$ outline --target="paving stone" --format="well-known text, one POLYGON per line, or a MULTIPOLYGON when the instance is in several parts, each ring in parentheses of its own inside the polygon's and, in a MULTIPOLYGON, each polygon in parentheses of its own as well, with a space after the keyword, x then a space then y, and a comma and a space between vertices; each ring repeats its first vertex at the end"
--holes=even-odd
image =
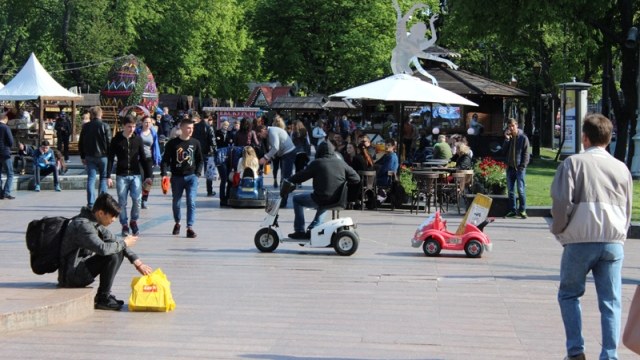
MULTIPOLYGON (((403 210, 345 211, 357 222, 361 243, 358 252, 350 257, 338 257, 332 249, 306 249, 294 244, 281 245, 273 254, 261 254, 255 248, 252 240, 265 213, 262 209, 219 208, 218 198, 205 197, 204 180, 200 183, 195 229, 199 236, 195 240, 169 235, 173 226, 170 197, 152 188, 148 210, 143 210, 139 221, 141 236, 134 250, 152 267, 161 267, 171 282, 177 308, 171 313, 147 313, 96 311, 84 318, 4 333, 0 336, 0 358, 97 359, 231 359, 235 358, 254 359, 560 359, 564 357, 564 333, 556 298, 561 248, 549 233, 545 218, 499 219, 485 229, 495 244, 493 251, 478 259, 469 259, 459 252, 443 252, 441 257, 430 258, 410 245, 410 239, 425 214, 415 215, 403 210)), ((61 193, 18 191, 16 200, 0 202, 0 310, 19 311, 16 303, 47 306, 49 294, 63 294, 64 289, 55 289, 56 274, 37 276, 30 272, 24 238, 27 221, 46 215, 74 216, 87 199, 84 190, 66 190, 61 193)), ((591 279, 583 300, 584 329, 588 358, 596 358, 599 352, 599 313, 591 279)), ((629 240, 626 245, 623 291, 624 320, 640 273, 640 242, 629 240)), ((135 268, 124 262, 112 290, 119 297, 127 300, 135 268)), ((290 208, 281 210, 280 224, 286 234, 292 228, 293 212, 290 208)), ((446 214, 449 226, 455 228, 462 216, 446 214)), ((634 357, 621 345, 621 359, 634 357)), ((83 289, 92 296, 95 287, 83 289)), ((119 231, 115 223, 111 231, 119 231)))

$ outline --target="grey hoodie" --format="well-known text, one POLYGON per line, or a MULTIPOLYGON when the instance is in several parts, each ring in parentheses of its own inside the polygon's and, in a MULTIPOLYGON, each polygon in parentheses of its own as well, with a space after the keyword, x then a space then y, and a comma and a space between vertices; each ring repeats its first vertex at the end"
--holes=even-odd
POLYGON ((139 257, 125 246, 123 239, 117 238, 105 227, 99 224, 94 215, 88 207, 83 207, 78 215, 70 221, 64 235, 61 245, 61 258, 60 267, 58 271, 58 278, 59 286, 64 287, 83 287, 89 285, 94 281, 94 277, 86 267, 84 262, 91 257, 95 255, 101 255, 103 256, 115 254, 124 251, 124 256, 132 263, 139 257))

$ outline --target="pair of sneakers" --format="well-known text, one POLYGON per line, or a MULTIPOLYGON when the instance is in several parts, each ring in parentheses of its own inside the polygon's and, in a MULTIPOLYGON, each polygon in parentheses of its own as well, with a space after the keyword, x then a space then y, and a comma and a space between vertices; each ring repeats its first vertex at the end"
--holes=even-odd
POLYGON ((138 236, 139 234, 139 228, 137 224, 137 221, 130 221, 129 225, 126 225, 126 224, 122 226, 122 236, 125 237, 129 235, 130 234, 134 236, 138 236))
POLYGON ((563 359, 568 360, 586 360, 586 358, 584 354, 581 354, 577 355, 571 356, 567 356, 563 359))
MULTIPOLYGON (((55 191, 57 192, 61 192, 61 187, 58 183, 56 186, 55 184, 55 191)), ((40 185, 35 185, 35 187, 34 191, 36 192, 40 192, 41 188, 40 189, 40 185)))
POLYGON ((119 311, 122 307, 124 305, 124 301, 117 299, 114 295, 110 294, 97 294, 94 299, 94 308, 101 310, 108 310, 119 311))
POLYGON ((519 217, 523 219, 525 219, 528 217, 526 213, 526 211, 519 212, 517 213, 513 211, 509 211, 505 216, 505 218, 514 218, 519 217))
MULTIPOLYGON (((197 235, 194 230, 190 227, 187 228, 186 237, 189 238, 195 238, 198 236, 197 235)), ((176 223, 172 231, 172 235, 179 235, 181 226, 179 223, 176 223)))

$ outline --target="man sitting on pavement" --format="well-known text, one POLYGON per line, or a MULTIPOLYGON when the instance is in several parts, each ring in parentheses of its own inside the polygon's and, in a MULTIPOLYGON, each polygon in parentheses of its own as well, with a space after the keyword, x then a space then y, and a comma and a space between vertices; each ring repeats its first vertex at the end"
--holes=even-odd
POLYGON ((54 153, 50 146, 49 140, 43 140, 39 148, 33 150, 32 156, 34 165, 34 173, 35 191, 40 192, 40 180, 49 174, 53 173, 55 191, 62 191, 59 183, 57 161, 54 153))
POLYGON ((107 228, 120 213, 120 207, 114 198, 106 193, 101 193, 91 208, 83 207, 78 215, 70 221, 64 235, 61 245, 61 259, 58 277, 59 286, 69 288, 85 287, 93 282, 96 276, 100 275, 100 281, 94 303, 95 308, 103 310, 120 310, 124 302, 115 298, 110 292, 116 275, 125 257, 132 263, 140 274, 147 275, 152 272, 152 268, 144 264, 130 248, 136 244, 138 238, 134 236, 128 236, 123 239, 115 237, 107 228))
POLYGON ((294 233, 288 235, 293 239, 310 239, 310 234, 309 230, 322 223, 327 212, 318 208, 333 204, 339 201, 341 194, 342 185, 346 182, 353 183, 358 183, 360 179, 359 175, 349 166, 342 160, 335 156, 335 147, 329 142, 322 142, 318 147, 315 159, 303 170, 290 177, 288 181, 296 184, 300 184, 309 179, 313 178, 313 192, 294 195, 293 200, 295 217, 294 224, 294 233), (305 229, 304 208, 318 209, 313 221, 309 225, 307 232, 305 229))

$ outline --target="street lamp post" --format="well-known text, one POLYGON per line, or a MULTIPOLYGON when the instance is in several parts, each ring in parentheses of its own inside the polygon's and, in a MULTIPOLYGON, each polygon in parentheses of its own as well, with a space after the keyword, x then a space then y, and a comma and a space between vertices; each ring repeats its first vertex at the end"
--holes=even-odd
MULTIPOLYGON (((632 139, 634 142, 634 155, 632 159, 631 169, 631 173, 634 178, 640 178, 640 51, 637 52, 638 60, 638 67, 636 81, 636 92, 637 96, 636 113, 636 132, 632 139)), ((637 27, 631 27, 628 32, 625 44, 626 48, 637 48, 639 39, 640 40, 637 27)))

